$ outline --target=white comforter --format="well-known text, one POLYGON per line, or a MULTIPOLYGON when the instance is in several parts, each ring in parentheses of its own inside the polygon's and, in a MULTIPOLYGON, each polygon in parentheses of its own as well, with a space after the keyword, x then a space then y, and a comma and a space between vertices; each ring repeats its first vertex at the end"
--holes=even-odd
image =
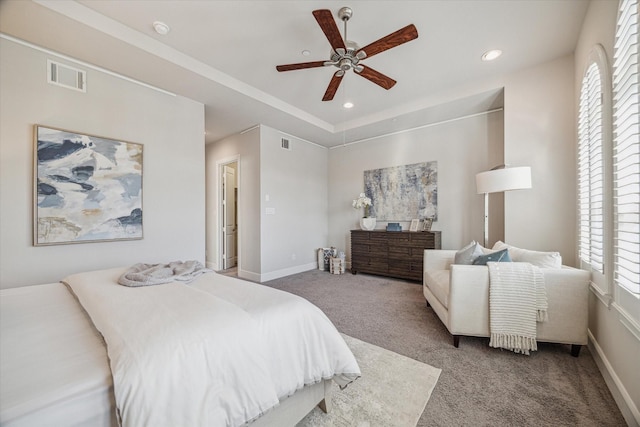
POLYGON ((361 373, 354 357, 333 325, 320 310, 302 298, 259 285, 211 273, 203 275, 190 285, 175 283, 139 288, 120 286, 116 281, 125 269, 113 269, 74 275, 65 279, 105 339, 113 375, 116 403, 124 426, 236 426, 256 418, 305 385, 332 378, 342 386, 358 377, 361 373))

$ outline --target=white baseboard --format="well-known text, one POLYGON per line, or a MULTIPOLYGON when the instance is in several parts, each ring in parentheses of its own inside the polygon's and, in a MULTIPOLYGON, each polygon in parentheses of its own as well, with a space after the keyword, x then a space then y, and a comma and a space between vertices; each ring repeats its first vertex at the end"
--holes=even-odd
POLYGON ((238 272, 238 276, 239 278, 251 281, 260 283, 261 281, 260 279, 261 275, 257 273, 239 269, 238 272))
POLYGON ((262 274, 249 271, 245 270, 238 270, 238 277, 242 279, 260 283, 295 274, 315 269, 317 268, 317 262, 313 262, 308 264, 297 266, 268 273, 262 274))
POLYGON ((316 269, 317 267, 317 262, 314 262, 306 264, 297 266, 279 270, 273 272, 262 274, 260 282, 263 282, 276 279, 303 272, 316 269))
POLYGON ((205 263, 205 267, 213 270, 216 271, 218 270, 218 264, 210 261, 206 261, 205 263))
POLYGON ((588 347, 597 365, 623 416, 630 427, 640 427, 640 412, 628 393, 622 382, 615 372, 613 368, 591 331, 588 331, 589 342, 588 347))

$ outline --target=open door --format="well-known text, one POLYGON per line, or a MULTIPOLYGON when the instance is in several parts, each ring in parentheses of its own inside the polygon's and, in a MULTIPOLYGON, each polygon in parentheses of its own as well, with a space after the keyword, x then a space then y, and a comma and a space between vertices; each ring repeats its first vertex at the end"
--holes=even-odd
POLYGON ((235 164, 223 165, 222 182, 222 202, 223 226, 222 230, 223 236, 222 254, 223 266, 223 270, 237 266, 237 238, 238 234, 237 219, 237 185, 235 164))

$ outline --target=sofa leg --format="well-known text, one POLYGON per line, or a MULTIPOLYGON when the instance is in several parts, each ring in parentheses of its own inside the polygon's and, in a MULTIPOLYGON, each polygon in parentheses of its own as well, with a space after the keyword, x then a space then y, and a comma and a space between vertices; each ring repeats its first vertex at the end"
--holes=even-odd
POLYGON ((454 347, 458 348, 459 346, 460 336, 458 335, 453 335, 453 343, 454 347))
POLYGON ((430 304, 428 300, 424 300, 426 301, 426 306, 427 308, 430 307, 430 304))
POLYGON ((571 345, 571 355, 574 357, 578 357, 581 349, 581 345, 578 345, 575 344, 571 345))

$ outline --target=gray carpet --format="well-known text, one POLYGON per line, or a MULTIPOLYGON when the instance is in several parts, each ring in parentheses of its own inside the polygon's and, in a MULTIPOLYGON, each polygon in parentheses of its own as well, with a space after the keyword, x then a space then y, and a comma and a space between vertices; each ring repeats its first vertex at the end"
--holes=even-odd
POLYGON ((440 374, 441 370, 390 351, 342 334, 344 339, 356 358, 363 376, 341 391, 334 382, 331 396, 332 408, 328 414, 324 413, 317 407, 299 423, 297 427, 347 427, 356 426, 361 427, 370 426, 401 427, 416 425, 431 395, 440 374))
POLYGON ((326 272, 313 270, 264 283, 268 286, 287 291, 304 297, 322 309, 342 333, 406 356, 443 370, 437 384, 417 426, 625 426, 626 424, 586 346, 582 350, 578 358, 571 357, 569 345, 539 343, 538 351, 526 356, 488 347, 488 338, 461 337, 459 349, 453 348, 451 336, 432 309, 426 307, 420 284, 370 275, 357 274, 332 275, 326 272))

